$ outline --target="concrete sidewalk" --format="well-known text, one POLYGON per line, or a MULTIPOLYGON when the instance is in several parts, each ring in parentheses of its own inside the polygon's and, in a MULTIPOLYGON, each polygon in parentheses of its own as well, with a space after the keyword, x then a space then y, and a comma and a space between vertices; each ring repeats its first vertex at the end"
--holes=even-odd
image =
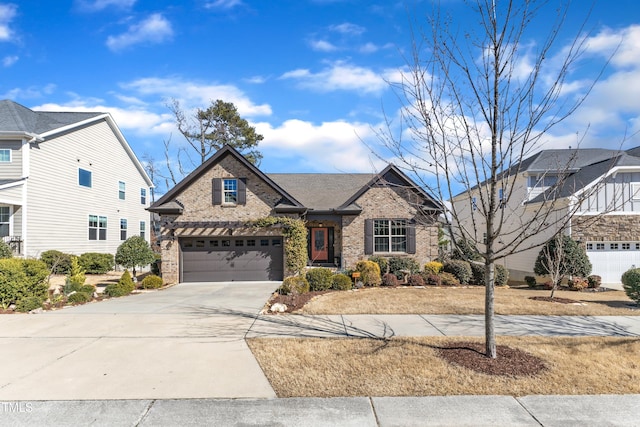
POLYGON ((557 427, 586 426, 637 426, 640 418, 640 395, 599 395, 595 396, 527 396, 516 398, 507 396, 373 397, 333 398, 243 399, 132 400, 0 402, 0 423, 4 426, 202 426, 302 426, 308 427, 335 426, 371 427, 414 426, 533 426, 557 427))
MULTIPOLYGON (((395 336, 484 336, 484 316, 480 315, 260 315, 252 325, 247 334, 247 338, 268 337, 354 337, 387 338, 395 336)), ((591 336, 640 337, 640 316, 536 316, 530 315, 512 316, 496 315, 495 320, 496 335, 521 336, 566 336, 570 337, 591 336)))

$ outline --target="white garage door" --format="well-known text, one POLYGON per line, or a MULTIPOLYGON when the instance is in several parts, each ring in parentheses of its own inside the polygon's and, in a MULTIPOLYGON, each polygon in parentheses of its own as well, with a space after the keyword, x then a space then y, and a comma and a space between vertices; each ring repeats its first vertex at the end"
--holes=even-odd
POLYGON ((640 268, 640 242, 587 242, 587 254, 593 266, 592 274, 601 275, 603 284, 617 284, 621 283, 621 277, 624 272, 632 268, 640 268))

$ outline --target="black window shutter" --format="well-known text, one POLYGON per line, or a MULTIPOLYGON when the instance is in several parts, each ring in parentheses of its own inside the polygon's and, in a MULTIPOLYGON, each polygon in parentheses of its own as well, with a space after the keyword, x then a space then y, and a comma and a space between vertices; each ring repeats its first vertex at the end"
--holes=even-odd
POLYGON ((241 205, 245 205, 246 203, 246 178, 242 178, 238 179, 238 199, 237 204, 241 205))
POLYGON ((365 219, 365 242, 364 240, 365 248, 365 254, 369 255, 373 254, 374 250, 373 239, 373 219, 365 219))
POLYGON ((213 181, 212 191, 212 195, 213 205, 221 205, 222 203, 222 182, 221 178, 214 178, 213 181))
POLYGON ((407 242, 407 247, 406 249, 408 254, 415 254, 416 252, 416 231, 415 224, 412 224, 408 223, 407 226, 406 230, 407 242))

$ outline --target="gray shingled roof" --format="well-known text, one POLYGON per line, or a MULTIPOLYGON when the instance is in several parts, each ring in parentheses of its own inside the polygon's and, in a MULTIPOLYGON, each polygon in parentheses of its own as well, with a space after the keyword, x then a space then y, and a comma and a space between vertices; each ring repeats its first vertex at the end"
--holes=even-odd
POLYGON ((99 112, 46 112, 34 111, 15 102, 10 100, 0 100, 0 131, 11 132, 21 132, 33 134, 40 134, 104 114, 99 112))
POLYGON ((621 153, 619 150, 592 148, 594 149, 555 149, 542 151, 530 157, 528 164, 523 163, 523 167, 520 172, 528 171, 533 172, 538 171, 542 172, 561 169, 569 167, 570 170, 576 170, 592 164, 598 163, 613 158, 621 153))
POLYGON ((307 208, 315 210, 328 210, 335 209, 343 205, 347 200, 371 181, 377 175, 373 174, 315 174, 267 174, 277 185, 285 189, 294 197, 307 208))

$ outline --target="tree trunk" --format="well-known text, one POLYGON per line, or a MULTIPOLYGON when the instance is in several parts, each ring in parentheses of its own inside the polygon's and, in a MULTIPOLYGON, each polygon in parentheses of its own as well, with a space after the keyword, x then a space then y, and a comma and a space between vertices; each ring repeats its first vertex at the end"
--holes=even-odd
POLYGON ((496 358, 497 356, 494 321, 494 301, 495 279, 495 271, 493 262, 485 263, 485 293, 486 291, 485 300, 485 336, 486 356, 490 358, 496 358))

